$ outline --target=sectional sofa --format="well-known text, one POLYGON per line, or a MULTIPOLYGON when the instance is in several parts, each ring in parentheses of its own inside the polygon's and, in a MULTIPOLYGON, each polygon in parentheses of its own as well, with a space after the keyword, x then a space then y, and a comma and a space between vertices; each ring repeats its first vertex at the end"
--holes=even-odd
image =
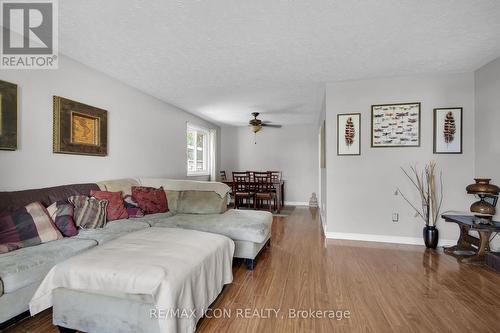
POLYGON ((0 192, 0 213, 13 211, 33 202, 38 201, 47 206, 56 201, 63 200, 73 195, 89 195, 91 190, 121 191, 125 194, 130 194, 132 186, 139 186, 163 187, 166 192, 170 212, 149 215, 139 218, 112 221, 107 223, 103 229, 80 230, 77 236, 54 241, 31 247, 27 247, 0 255, 0 323, 4 323, 28 310, 28 304, 39 285, 51 268, 58 263, 83 252, 129 233, 151 227, 190 229, 224 235, 232 239, 235 245, 234 257, 245 259, 248 269, 253 269, 255 258, 266 245, 270 244, 272 216, 269 212, 226 209, 229 187, 221 183, 186 181, 152 178, 114 180, 90 184, 67 185, 48 188, 9 192, 0 192))

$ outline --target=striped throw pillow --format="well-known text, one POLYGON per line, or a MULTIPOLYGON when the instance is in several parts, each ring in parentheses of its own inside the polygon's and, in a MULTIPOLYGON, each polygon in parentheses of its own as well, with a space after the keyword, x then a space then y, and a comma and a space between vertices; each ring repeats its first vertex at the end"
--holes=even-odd
POLYGON ((74 214, 73 216, 76 226, 85 229, 93 229, 102 228, 106 223, 106 211, 108 204, 108 200, 100 200, 96 198, 92 197, 82 196, 72 196, 67 199, 74 207, 74 214))
POLYGON ((38 202, 34 202, 14 212, 0 216, 0 253, 8 252, 19 248, 37 245, 47 242, 63 238, 63 237, 53 222, 44 206, 38 202))
POLYGON ((77 235, 78 233, 73 217, 74 213, 74 209, 73 205, 63 200, 52 203, 47 209, 49 215, 57 227, 64 237, 71 237, 77 235))

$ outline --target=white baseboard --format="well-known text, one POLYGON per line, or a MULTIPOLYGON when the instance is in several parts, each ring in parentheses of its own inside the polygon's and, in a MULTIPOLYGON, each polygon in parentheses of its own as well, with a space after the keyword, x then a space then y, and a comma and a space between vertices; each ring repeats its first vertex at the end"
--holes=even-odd
MULTIPOLYGON (((393 236, 383 235, 369 234, 351 233, 325 232, 325 237, 331 239, 353 240, 360 241, 382 242, 385 243, 407 244, 414 245, 424 245, 424 242, 422 238, 416 237, 393 236)), ((438 245, 439 246, 447 246, 456 245, 457 241, 455 240, 444 239, 440 239, 438 245)))
POLYGON ((288 201, 284 201, 285 205, 296 206, 309 206, 309 203, 308 202, 304 202, 288 201))

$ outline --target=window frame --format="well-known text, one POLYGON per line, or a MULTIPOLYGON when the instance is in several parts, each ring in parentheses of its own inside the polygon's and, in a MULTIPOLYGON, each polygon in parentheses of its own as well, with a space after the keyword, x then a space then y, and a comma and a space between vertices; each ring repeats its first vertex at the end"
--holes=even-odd
POLYGON ((186 132, 186 164, 187 176, 209 176, 210 174, 211 163, 210 162, 211 157, 210 150, 210 129, 202 127, 187 123, 186 132), (189 168, 188 152, 190 148, 187 141, 187 135, 189 131, 194 132, 194 141, 195 139, 193 150, 194 148, 194 160, 195 170, 197 165, 198 161, 197 157, 198 145, 197 139, 199 134, 203 134, 204 139, 203 146, 203 170, 190 171, 189 168))

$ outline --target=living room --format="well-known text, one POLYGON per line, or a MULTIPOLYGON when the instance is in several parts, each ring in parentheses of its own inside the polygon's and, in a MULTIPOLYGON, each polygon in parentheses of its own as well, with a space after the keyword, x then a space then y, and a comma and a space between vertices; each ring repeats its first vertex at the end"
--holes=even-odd
POLYGON ((0 332, 188 332, 361 331, 386 332, 415 331, 496 332, 500 327, 500 238, 500 217, 495 209, 500 187, 500 146, 495 137, 500 116, 500 2, 491 0, 426 2, 386 0, 380 1, 247 2, 235 1, 42 1, 2 1, 2 46, 0 80, 0 332))

